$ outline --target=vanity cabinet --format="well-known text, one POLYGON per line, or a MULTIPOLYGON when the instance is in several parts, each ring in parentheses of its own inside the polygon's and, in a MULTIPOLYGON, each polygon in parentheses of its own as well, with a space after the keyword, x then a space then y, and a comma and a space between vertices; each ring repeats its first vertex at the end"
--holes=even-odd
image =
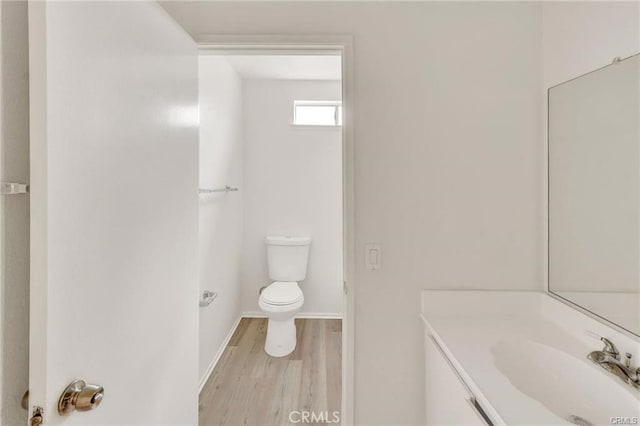
POLYGON ((484 418, 480 408, 477 404, 473 395, 444 354, 436 341, 429 335, 425 333, 425 355, 426 361, 425 368, 426 398, 425 402, 426 418, 426 425, 491 425, 490 421, 484 418))

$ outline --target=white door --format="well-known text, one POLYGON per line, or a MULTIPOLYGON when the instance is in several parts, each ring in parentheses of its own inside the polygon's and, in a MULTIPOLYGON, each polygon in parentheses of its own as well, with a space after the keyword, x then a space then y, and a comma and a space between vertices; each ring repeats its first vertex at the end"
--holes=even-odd
POLYGON ((197 55, 195 43, 156 2, 31 2, 29 6, 31 126, 31 289, 30 406, 43 406, 46 424, 78 425, 196 424, 198 376, 197 291, 198 162, 197 55), (60 416, 57 407, 60 394, 75 378, 104 387, 103 402, 93 410, 60 416))

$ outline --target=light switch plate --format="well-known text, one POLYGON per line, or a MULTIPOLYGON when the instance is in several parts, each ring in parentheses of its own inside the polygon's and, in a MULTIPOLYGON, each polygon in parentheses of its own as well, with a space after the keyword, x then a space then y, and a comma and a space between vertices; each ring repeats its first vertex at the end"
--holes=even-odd
POLYGON ((365 244, 365 268, 368 270, 376 270, 380 269, 381 265, 381 248, 379 244, 365 244))

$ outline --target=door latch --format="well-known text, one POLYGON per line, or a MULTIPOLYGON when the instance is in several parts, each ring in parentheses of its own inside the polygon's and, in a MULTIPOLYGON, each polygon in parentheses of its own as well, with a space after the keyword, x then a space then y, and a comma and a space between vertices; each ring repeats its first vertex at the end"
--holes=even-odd
POLYGON ((0 182, 0 195, 6 195, 25 194, 29 192, 29 185, 27 184, 8 182, 0 182))
POLYGON ((27 390, 23 395, 21 401, 21 406, 24 410, 28 410, 29 406, 29 390, 27 390))
POLYGON ((33 409, 33 413, 30 419, 29 420, 29 426, 40 426, 44 424, 43 412, 44 412, 43 408, 39 406, 34 406, 33 409))

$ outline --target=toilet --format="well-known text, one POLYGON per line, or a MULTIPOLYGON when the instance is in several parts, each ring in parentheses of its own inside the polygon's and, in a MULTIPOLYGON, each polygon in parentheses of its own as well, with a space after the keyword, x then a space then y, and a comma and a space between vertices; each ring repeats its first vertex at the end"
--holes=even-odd
POLYGON ((306 275, 311 238, 307 237, 269 236, 266 239, 269 277, 273 282, 261 291, 258 303, 260 308, 268 318, 268 325, 265 346, 265 351, 269 356, 280 357, 290 354, 296 348, 296 328, 294 320, 295 314, 302 308, 304 301, 304 297, 298 283, 305 279, 306 275))

